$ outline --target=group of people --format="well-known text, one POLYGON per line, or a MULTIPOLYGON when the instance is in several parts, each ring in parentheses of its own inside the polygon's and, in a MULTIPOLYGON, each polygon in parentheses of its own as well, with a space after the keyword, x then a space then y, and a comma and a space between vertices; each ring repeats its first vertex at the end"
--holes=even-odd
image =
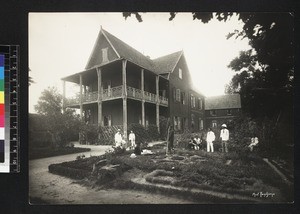
POLYGON ((139 154, 140 152, 140 147, 139 143, 136 143, 136 137, 133 131, 131 130, 129 135, 128 137, 129 145, 127 145, 127 144, 121 133, 121 131, 122 130, 118 129, 114 137, 115 145, 115 147, 118 147, 126 149, 129 148, 129 149, 133 149, 136 151, 133 153, 139 154))
MULTIPOLYGON (((129 142, 128 146, 122 135, 120 131, 120 129, 118 129, 116 134, 114 138, 115 142, 115 146, 118 147, 126 149, 128 148, 130 149, 134 149, 136 154, 140 154, 140 145, 136 143, 136 137, 133 131, 130 131, 130 133, 128 137, 129 142)), ((222 143, 222 152, 228 152, 228 150, 229 130, 227 128, 226 123, 221 126, 220 138, 222 143)), ((216 138, 214 133, 211 128, 209 128, 206 137, 207 146, 206 147, 207 152, 214 152, 214 147, 213 142, 214 142, 216 138)), ((198 150, 202 149, 202 141, 200 137, 196 136, 197 137, 192 137, 190 141, 189 142, 189 148, 192 149, 198 150)), ((171 152, 174 148, 174 131, 172 127, 173 126, 170 126, 168 132, 168 148, 171 152)))
MULTIPOLYGON (((220 136, 222 147, 222 152, 228 152, 229 131, 227 128, 226 124, 223 124, 221 127, 220 136)), ((208 127, 208 131, 206 135, 206 140, 207 144, 206 148, 207 152, 214 152, 214 147, 213 142, 214 142, 216 138, 215 134, 210 127, 209 129, 208 127)), ((201 149, 202 144, 202 140, 198 137, 200 136, 195 136, 197 137, 192 137, 190 141, 189 142, 189 148, 197 150, 201 149)))

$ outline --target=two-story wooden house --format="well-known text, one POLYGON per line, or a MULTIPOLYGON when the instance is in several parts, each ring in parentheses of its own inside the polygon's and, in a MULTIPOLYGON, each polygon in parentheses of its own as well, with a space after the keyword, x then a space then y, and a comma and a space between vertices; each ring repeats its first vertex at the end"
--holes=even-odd
POLYGON ((101 126, 111 126, 116 125, 123 126, 124 136, 127 136, 127 128, 130 123, 139 123, 145 126, 153 124, 159 128, 160 117, 169 118, 175 129, 180 131, 186 129, 198 130, 203 127, 204 115, 204 96, 196 92, 193 88, 190 74, 186 62, 183 51, 176 52, 153 60, 139 52, 108 32, 101 28, 93 49, 84 71, 62 78, 63 81, 64 107, 75 108, 80 109, 80 117, 87 122, 101 126), (78 97, 71 99, 65 99, 65 82, 72 82, 78 84, 80 89, 78 97))
POLYGON ((207 127, 216 128, 220 128, 223 123, 227 124, 231 122, 233 120, 239 117, 241 113, 241 102, 240 95, 238 94, 227 94, 229 95, 214 96, 205 98, 205 115, 206 125, 207 127))

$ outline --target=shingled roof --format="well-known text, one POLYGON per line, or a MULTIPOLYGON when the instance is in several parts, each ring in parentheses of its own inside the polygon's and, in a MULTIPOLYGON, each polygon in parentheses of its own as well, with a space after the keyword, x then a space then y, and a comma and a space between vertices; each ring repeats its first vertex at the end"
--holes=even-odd
POLYGON ((183 51, 179 51, 177 52, 160 57, 153 60, 153 62, 155 66, 155 71, 160 74, 163 73, 165 73, 172 72, 179 60, 183 53, 183 51))
POLYGON ((241 108, 241 104, 240 95, 238 94, 231 94, 229 95, 223 95, 219 96, 207 97, 205 99, 205 110, 220 109, 228 109, 237 108, 241 108))
MULTIPOLYGON (((97 46, 100 38, 101 33, 106 38, 113 48, 118 56, 118 57, 126 59, 146 69, 156 73, 159 74, 165 73, 172 72, 174 68, 178 62, 184 51, 180 51, 163 56, 152 60, 124 42, 116 37, 105 30, 101 28, 99 35, 96 42, 96 46, 97 46)), ((101 52, 99 52, 95 51, 93 55, 96 55, 101 52)), ((87 70, 89 66, 89 61, 86 68, 87 70)), ((95 58, 99 58, 96 56, 91 56, 91 57, 95 58)))
POLYGON ((108 32, 102 29, 103 32, 109 41, 121 58, 123 58, 128 59, 128 60, 149 70, 154 71, 154 65, 151 59, 145 56, 141 53, 127 44, 108 32))

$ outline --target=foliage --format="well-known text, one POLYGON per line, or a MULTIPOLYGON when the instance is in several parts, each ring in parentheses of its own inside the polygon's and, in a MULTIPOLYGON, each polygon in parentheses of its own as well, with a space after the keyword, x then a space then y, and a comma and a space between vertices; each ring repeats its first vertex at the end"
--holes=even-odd
POLYGON ((59 93, 55 87, 49 87, 43 91, 35 108, 39 115, 41 115, 44 119, 43 124, 39 124, 46 127, 44 128, 51 134, 52 138, 52 147, 62 147, 75 138, 77 138, 79 130, 80 122, 79 116, 75 114, 74 110, 66 109, 62 114, 62 97, 59 93))
POLYGON ((80 128, 80 134, 79 143, 82 144, 98 144, 98 127, 94 125, 90 124, 81 123, 80 128))
POLYGON ((140 124, 130 124, 129 129, 127 130, 131 130, 135 133, 136 137, 136 142, 139 143, 143 144, 149 142, 160 139, 159 138, 159 134, 158 131, 157 126, 151 124, 147 127, 146 128, 140 124))
POLYGON ((237 31, 227 36, 230 37, 234 35, 237 39, 247 37, 252 48, 251 50, 241 52, 239 57, 233 59, 228 66, 236 72, 227 89, 227 93, 240 93, 243 106, 243 111, 256 121, 264 131, 269 133, 264 135, 265 146, 269 145, 270 147, 274 148, 273 144, 281 138, 283 144, 293 144, 293 139, 289 136, 293 136, 293 96, 294 74, 294 40, 293 33, 294 29, 293 22, 293 14, 289 13, 240 13, 239 16, 244 23, 243 31, 237 31), (284 128, 285 132, 281 133, 279 127, 284 128), (275 138, 276 133, 280 133, 279 138, 275 138))

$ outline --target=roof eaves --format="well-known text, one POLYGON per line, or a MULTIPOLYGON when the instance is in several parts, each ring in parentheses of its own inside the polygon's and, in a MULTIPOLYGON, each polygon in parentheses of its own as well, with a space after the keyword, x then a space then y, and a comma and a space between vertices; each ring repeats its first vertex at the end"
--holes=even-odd
POLYGON ((182 54, 183 56, 183 52, 181 49, 181 52, 174 66, 171 71, 172 74, 176 66, 181 58, 182 54))
POLYGON ((95 51, 97 45, 100 39, 101 33, 101 29, 100 32, 99 32, 95 43, 94 44, 93 48, 88 60, 86 65, 85 68, 86 69, 87 69, 91 59, 95 51))

